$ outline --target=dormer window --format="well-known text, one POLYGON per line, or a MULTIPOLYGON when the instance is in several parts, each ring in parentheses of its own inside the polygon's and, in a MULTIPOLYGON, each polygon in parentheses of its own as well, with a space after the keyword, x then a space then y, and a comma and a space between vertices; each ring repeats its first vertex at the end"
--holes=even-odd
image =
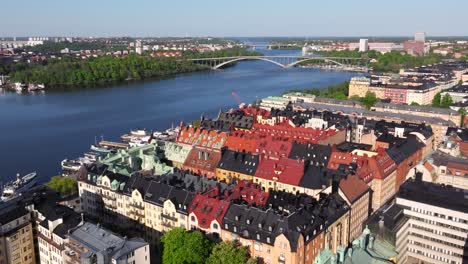
POLYGON ((247 219, 246 222, 248 224, 250 224, 250 219, 247 219))
POLYGON ((239 221, 239 216, 236 215, 235 218, 236 221, 239 221))
POLYGON ((260 240, 260 234, 257 234, 256 238, 257 236, 257 240, 260 240))
POLYGON ((272 231, 272 226, 269 226, 268 229, 271 233, 272 231))
POLYGON ((267 237, 267 243, 271 243, 270 237, 267 237))
POLYGON ((262 223, 259 223, 258 226, 260 228, 262 228, 262 223))

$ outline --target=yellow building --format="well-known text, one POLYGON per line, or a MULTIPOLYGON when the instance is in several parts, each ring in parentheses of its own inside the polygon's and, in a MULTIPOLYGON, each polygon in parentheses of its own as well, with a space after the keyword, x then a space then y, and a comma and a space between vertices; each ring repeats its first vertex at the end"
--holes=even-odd
POLYGON ((34 246, 33 231, 30 213, 23 207, 13 203, 12 205, 2 209, 0 216, 0 264, 32 264, 36 263, 35 260, 34 246))

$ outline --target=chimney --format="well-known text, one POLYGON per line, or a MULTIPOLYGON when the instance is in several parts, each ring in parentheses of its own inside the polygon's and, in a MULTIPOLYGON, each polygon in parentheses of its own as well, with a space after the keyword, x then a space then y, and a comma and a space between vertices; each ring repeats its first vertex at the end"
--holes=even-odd
POLYGON ((416 168, 414 168, 415 172, 415 181, 419 183, 423 182, 422 181, 423 173, 416 170, 416 168))
POLYGON ((332 180, 332 189, 331 193, 333 194, 338 193, 339 185, 339 180, 332 180))

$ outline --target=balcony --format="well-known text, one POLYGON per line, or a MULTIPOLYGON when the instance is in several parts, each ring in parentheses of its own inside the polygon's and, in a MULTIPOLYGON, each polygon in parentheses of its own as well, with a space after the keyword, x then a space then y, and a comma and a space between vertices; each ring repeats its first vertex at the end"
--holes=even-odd
POLYGON ((142 204, 132 203, 129 205, 131 206, 138 209, 143 210, 145 209, 143 205, 142 204))
POLYGON ((114 197, 109 195, 102 194, 102 196, 103 198, 108 200, 115 201, 118 199, 114 197))
POLYGON ((160 224, 165 227, 171 228, 175 227, 169 222, 166 222, 164 221, 160 224))
POLYGON ((161 213, 161 217, 169 220, 172 221, 176 222, 178 219, 175 217, 171 216, 167 214, 161 213))

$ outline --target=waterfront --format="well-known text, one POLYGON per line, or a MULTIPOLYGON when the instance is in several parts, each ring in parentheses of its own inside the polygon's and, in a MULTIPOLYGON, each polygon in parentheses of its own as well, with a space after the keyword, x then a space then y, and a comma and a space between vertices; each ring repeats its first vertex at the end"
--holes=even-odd
MULTIPOLYGON (((235 91, 243 101, 248 102, 270 95, 276 95, 290 89, 321 87, 347 80, 356 73, 297 68, 283 69, 267 62, 259 61, 238 62, 240 63, 224 70, 201 72, 179 75, 173 78, 159 81, 138 82, 97 89, 86 89, 70 92, 49 91, 42 95, 31 95, 19 96, 13 93, 7 93, 0 97, 0 173, 1 181, 5 182, 5 178, 11 179, 18 172, 22 174, 37 170, 39 179, 43 181, 60 172, 60 161, 66 158, 75 158, 89 150, 89 146, 94 143, 95 137, 99 140, 102 136, 108 140, 118 140, 120 135, 126 133, 131 129, 139 127, 151 130, 164 129, 181 121, 189 121, 199 118, 202 112, 213 118, 221 108, 236 107, 236 103, 230 92, 235 91)), ((300 51, 288 50, 258 50, 262 53, 276 55, 298 55, 300 51)))

